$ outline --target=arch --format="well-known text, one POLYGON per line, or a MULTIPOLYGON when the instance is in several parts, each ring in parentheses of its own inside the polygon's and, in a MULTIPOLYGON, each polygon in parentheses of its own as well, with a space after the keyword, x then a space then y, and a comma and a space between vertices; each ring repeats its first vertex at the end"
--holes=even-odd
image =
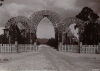
POLYGON ((58 24, 59 22, 60 24, 60 20, 61 20, 59 15, 55 12, 54 12, 47 10, 41 10, 43 11, 39 11, 32 14, 30 18, 31 22, 33 26, 32 25, 34 31, 35 30, 34 34, 35 32, 36 34, 37 27, 40 21, 45 17, 46 17, 52 22, 55 29, 56 31, 58 24))
POLYGON ((75 17, 70 17, 68 18, 69 17, 63 19, 58 27, 59 27, 59 33, 60 31, 59 38, 61 38, 60 41, 64 43, 65 41, 66 38, 67 40, 67 34, 71 34, 69 32, 69 26, 74 23, 76 24, 76 25, 79 29, 79 34, 81 30, 82 31, 84 29, 83 25, 84 27, 84 22, 81 20, 75 17))
POLYGON ((7 22, 5 27, 7 28, 11 27, 9 26, 15 24, 16 26, 19 22, 20 23, 27 29, 29 29, 32 34, 32 36, 30 37, 34 38, 34 41, 36 41, 36 37, 37 39, 36 34, 37 27, 40 21, 45 17, 47 17, 52 23, 54 27, 55 33, 55 39, 57 42, 58 45, 58 34, 59 30, 58 25, 60 25, 61 19, 59 15, 55 12, 53 12, 49 10, 41 10, 43 11, 39 11, 32 14, 28 20, 28 18, 24 16, 20 16, 14 17, 8 20, 8 22, 7 22), (31 26, 30 27, 30 25, 31 25, 31 26))
POLYGON ((11 24, 12 26, 13 24, 16 25, 19 23, 21 23, 25 28, 26 29, 30 29, 30 26, 27 24, 30 24, 30 21, 27 17, 23 16, 19 16, 15 17, 14 17, 10 19, 9 19, 5 26, 7 28, 9 28, 11 24))
POLYGON ((33 32, 34 34, 35 41, 37 37, 36 38, 36 33, 37 27, 40 21, 45 17, 47 17, 52 23, 54 27, 55 33, 55 39, 57 43, 56 45, 57 45, 56 47, 58 47, 58 31, 59 29, 58 28, 58 24, 59 24, 61 20, 59 15, 55 12, 53 12, 49 10, 41 10, 43 11, 39 11, 32 14, 30 18, 31 24, 33 25, 31 29, 35 31, 33 32))
MULTIPOLYGON (((18 34, 19 35, 17 36, 13 35, 12 36, 14 36, 18 39, 20 37, 17 37, 21 35, 24 35, 22 36, 29 38, 27 36, 31 35, 30 32, 30 21, 27 17, 23 16, 16 16, 18 17, 13 17, 7 21, 6 25, 5 26, 6 29, 9 29, 6 31, 5 35, 7 33, 8 36, 8 40, 10 44, 11 43, 13 39, 15 42, 15 38, 14 40, 11 36, 12 30, 13 29, 15 31, 17 32, 13 32, 14 34, 17 33, 16 35, 18 34), (18 23, 23 24, 21 25, 25 28, 20 30, 19 30, 17 26, 18 23), (7 32, 9 32, 8 34, 7 32), (12 28, 12 27, 13 27, 14 28, 12 28), (19 34, 19 33, 20 33, 21 34, 19 34)), ((31 43, 31 39, 30 40, 26 40, 31 43)), ((21 39, 23 38, 20 38, 19 41, 22 41, 20 39, 21 39)), ((31 38, 31 37, 30 36, 30 38, 31 38)))
POLYGON ((67 18, 63 19, 61 23, 62 23, 61 26, 58 27, 63 30, 60 31, 62 32, 66 32, 67 34, 69 26, 74 23, 77 25, 79 29, 83 29, 84 23, 83 21, 75 17, 69 17, 71 18, 67 18))

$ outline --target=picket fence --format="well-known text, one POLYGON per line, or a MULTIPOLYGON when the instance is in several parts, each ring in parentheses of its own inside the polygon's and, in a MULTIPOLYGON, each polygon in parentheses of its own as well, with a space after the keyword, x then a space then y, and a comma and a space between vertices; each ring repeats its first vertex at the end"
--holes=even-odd
POLYGON ((94 54, 99 53, 99 45, 82 45, 82 47, 80 49, 80 53, 87 53, 94 54))
POLYGON ((20 52, 26 52, 35 50, 35 48, 33 44, 18 44, 17 46, 14 44, 0 44, 0 53, 5 53, 9 52, 7 53, 20 52))
POLYGON ((81 47, 78 45, 62 45, 62 48, 61 46, 60 51, 69 52, 80 53, 78 52, 83 53, 95 54, 100 53, 100 49, 99 45, 82 45, 81 47))
POLYGON ((61 51, 70 52, 75 52, 75 53, 79 52, 79 46, 77 45, 63 45, 61 49, 61 51))

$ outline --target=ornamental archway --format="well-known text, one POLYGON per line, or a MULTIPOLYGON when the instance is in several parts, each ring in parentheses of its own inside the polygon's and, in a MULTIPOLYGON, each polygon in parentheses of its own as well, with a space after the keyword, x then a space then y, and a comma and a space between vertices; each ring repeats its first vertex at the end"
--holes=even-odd
MULTIPOLYGON (((24 33, 22 35, 26 37, 27 34, 30 33, 30 28, 29 23, 30 25, 30 21, 27 17, 21 16, 16 16, 18 17, 14 17, 10 19, 9 19, 5 26, 6 29, 5 30, 6 33, 5 34, 8 32, 8 34, 7 34, 9 39, 9 43, 11 43, 12 39, 11 41, 11 37, 10 32, 14 33, 15 33, 15 32, 13 32, 13 30, 16 30, 16 32, 17 33, 19 32, 17 31, 19 28, 16 27, 18 27, 18 24, 23 26, 25 28, 20 31, 20 30, 19 31, 24 33), (13 27, 15 27, 18 29, 17 30, 15 28, 13 27), (12 30, 12 27, 14 29, 12 30)), ((21 26, 21 28, 22 28, 22 27, 21 26)), ((17 37, 17 36, 16 35, 16 37, 17 37)), ((30 41, 30 40, 29 39, 29 41, 30 41)))
POLYGON ((14 17, 10 19, 9 19, 5 26, 7 28, 9 28, 11 24, 12 25, 17 25, 18 23, 22 24, 25 28, 26 29, 30 29, 30 25, 29 27, 30 21, 27 17, 23 16, 16 16, 18 17, 14 17))
MULTIPOLYGON (((59 27, 60 28, 60 31, 62 35, 62 42, 64 43, 65 40, 69 40, 67 38, 67 36, 70 37, 70 33, 69 33, 69 26, 73 24, 77 24, 75 25, 79 29, 78 35, 80 36, 80 33, 84 30, 84 22, 81 20, 75 17, 66 18, 61 21, 61 23, 59 27), (68 36, 69 35, 69 36, 68 36)), ((80 37, 79 38, 80 39, 80 37)))
POLYGON ((33 32, 35 36, 34 38, 38 38, 36 37, 36 33, 37 27, 39 23, 43 18, 47 17, 52 23, 54 27, 55 31, 55 38, 57 41, 58 43, 58 23, 59 25, 61 18, 60 20, 60 16, 56 13, 48 10, 44 10, 36 12, 31 15, 30 20, 32 24, 32 28, 31 29, 35 31, 33 32))

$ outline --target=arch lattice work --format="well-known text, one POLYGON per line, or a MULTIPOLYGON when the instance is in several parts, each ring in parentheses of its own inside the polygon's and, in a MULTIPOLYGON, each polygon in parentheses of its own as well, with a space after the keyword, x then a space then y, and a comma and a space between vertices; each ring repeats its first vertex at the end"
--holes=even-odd
POLYGON ((62 25, 61 24, 60 21, 61 23, 61 18, 60 17, 57 13, 47 10, 43 10, 41 11, 40 11, 33 13, 29 19, 23 16, 20 16, 14 17, 8 20, 8 21, 5 27, 8 28, 9 28, 11 24, 13 24, 18 25, 16 24, 21 23, 26 29, 30 29, 33 35, 31 35, 35 37, 33 37, 35 41, 36 38, 36 33, 37 27, 40 21, 45 17, 47 17, 52 23, 54 27, 55 31, 55 38, 58 42, 58 36, 59 38, 58 33, 59 35, 59 30, 60 30, 58 26, 62 25), (31 26, 30 27, 30 25, 31 25, 31 26))
POLYGON ((83 30, 84 22, 81 20, 75 17, 69 17, 71 18, 66 18, 62 20, 60 26, 59 25, 60 32, 66 32, 67 34, 69 26, 74 23, 77 25, 80 30, 83 30))
POLYGON ((84 21, 81 20, 75 17, 69 17, 71 18, 66 17, 68 18, 63 19, 58 27, 60 29, 59 32, 60 33, 59 36, 60 39, 61 37, 60 42, 62 41, 63 43, 64 41, 67 37, 66 38, 66 34, 69 34, 69 26, 72 24, 76 24, 76 25, 79 29, 79 36, 81 32, 82 33, 83 30, 84 32, 84 21))
POLYGON ((9 28, 11 24, 14 25, 18 25, 16 24, 21 23, 25 28, 26 29, 30 29, 30 26, 27 24, 30 24, 30 20, 26 17, 22 16, 16 16, 18 17, 14 17, 8 20, 7 24, 4 26, 7 28, 9 28))
POLYGON ((36 31, 33 33, 36 33, 37 27, 40 21, 45 17, 47 17, 53 24, 55 31, 57 30, 57 27, 60 22, 60 20, 61 20, 59 15, 57 13, 47 10, 41 10, 43 11, 39 11, 32 14, 30 18, 31 22, 33 25, 32 27, 34 28, 32 29, 36 31))

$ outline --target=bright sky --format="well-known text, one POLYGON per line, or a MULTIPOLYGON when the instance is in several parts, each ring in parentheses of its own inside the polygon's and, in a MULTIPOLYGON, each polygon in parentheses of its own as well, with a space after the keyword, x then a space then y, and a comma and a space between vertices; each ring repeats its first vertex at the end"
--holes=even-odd
POLYGON ((37 37, 40 38, 49 38, 53 37, 54 38, 55 37, 55 33, 54 28, 52 24, 49 20, 48 18, 43 18, 45 19, 42 19, 37 28, 37 37), (41 34, 40 35, 40 33, 41 33, 41 34))
POLYGON ((4 30, 3 32, 4 27, 0 27, 0 34, 4 34, 4 30))

